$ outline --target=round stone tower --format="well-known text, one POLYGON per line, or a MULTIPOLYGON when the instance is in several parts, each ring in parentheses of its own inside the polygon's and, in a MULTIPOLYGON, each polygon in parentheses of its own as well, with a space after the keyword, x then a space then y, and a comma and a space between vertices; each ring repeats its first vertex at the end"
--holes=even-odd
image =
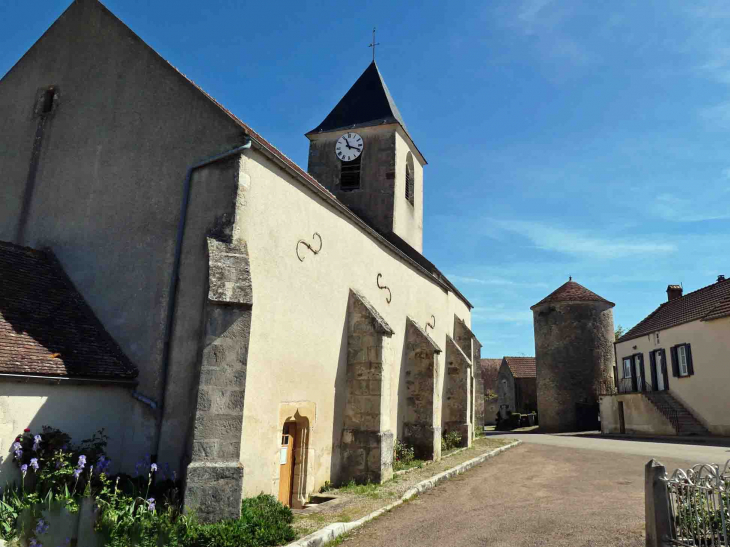
POLYGON ((608 301, 575 282, 570 280, 531 308, 533 312, 536 356, 538 417, 541 430, 552 432, 562 432, 592 429, 598 429, 598 394, 613 385, 614 343, 613 303, 608 301))

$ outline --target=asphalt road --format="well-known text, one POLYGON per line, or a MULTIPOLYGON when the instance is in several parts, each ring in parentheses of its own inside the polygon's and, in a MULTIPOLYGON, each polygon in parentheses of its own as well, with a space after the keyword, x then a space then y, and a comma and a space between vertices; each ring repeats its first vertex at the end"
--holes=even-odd
POLYGON ((510 435, 524 438, 525 443, 441 485, 357 530, 343 542, 347 547, 504 546, 567 546, 576 547, 603 546, 640 547, 644 545, 644 464, 654 456, 670 469, 699 462, 723 462, 730 457, 730 448, 669 444, 547 435, 510 435))

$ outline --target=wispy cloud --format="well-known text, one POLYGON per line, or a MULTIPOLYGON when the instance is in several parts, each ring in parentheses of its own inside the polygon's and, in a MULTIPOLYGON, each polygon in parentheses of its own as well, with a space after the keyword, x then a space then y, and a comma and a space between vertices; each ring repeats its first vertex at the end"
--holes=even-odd
POLYGON ((531 240, 536 248, 578 256, 611 259, 640 254, 664 254, 676 251, 676 245, 667 243, 644 243, 629 239, 611 238, 596 236, 576 230, 567 230, 536 222, 518 221, 493 221, 499 226, 504 229, 521 235, 531 240))
POLYGON ((682 222, 694 222, 725 219, 730 218, 730 202, 726 199, 718 199, 718 195, 714 194, 708 198, 700 196, 693 199, 681 198, 671 194, 661 194, 656 199, 652 208, 655 215, 667 221, 682 222))
POLYGON ((447 274, 447 277, 454 282, 466 284, 473 284, 489 286, 516 287, 536 287, 540 288, 547 287, 547 284, 543 282, 521 282, 503 278, 495 277, 477 277, 463 276, 452 274, 447 274))
POLYGON ((473 322, 482 323, 513 323, 517 324, 532 323, 533 319, 532 311, 528 309, 510 309, 500 305, 493 306, 477 307, 472 310, 471 316, 473 322))
POLYGON ((568 4, 554 0, 528 0, 514 1, 510 0, 495 9, 496 19, 504 26, 515 30, 517 36, 530 40, 533 45, 535 53, 547 61, 553 63, 561 61, 553 67, 562 72, 565 68, 564 64, 567 60, 571 65, 586 65, 597 61, 597 55, 564 28, 574 15, 574 11, 568 4))

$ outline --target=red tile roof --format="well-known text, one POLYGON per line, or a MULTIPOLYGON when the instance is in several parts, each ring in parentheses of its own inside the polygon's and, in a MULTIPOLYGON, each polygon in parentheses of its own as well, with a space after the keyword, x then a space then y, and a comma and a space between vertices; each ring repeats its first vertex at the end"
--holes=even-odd
POLYGON ((663 303, 647 317, 621 337, 617 342, 625 341, 696 320, 707 321, 724 317, 730 316, 730 279, 726 279, 663 303))
POLYGON ((615 304, 594 293, 571 279, 535 305, 530 308, 533 309, 540 305, 552 302, 603 302, 609 304, 612 308, 615 304))
POLYGON ((70 281, 54 256, 49 252, 39 251, 0 241, 0 374, 13 374, 107 380, 124 380, 132 382, 139 373, 107 332, 70 281))
POLYGON ((504 360, 510 369, 514 378, 536 378, 536 357, 517 357, 505 356, 504 360))

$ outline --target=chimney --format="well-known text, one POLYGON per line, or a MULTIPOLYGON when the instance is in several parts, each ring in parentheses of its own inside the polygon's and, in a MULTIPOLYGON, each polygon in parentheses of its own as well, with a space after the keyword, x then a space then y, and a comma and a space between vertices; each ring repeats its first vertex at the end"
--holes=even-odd
POLYGON ((683 294, 683 288, 679 285, 668 285, 666 292, 667 292, 668 302, 678 298, 681 298, 683 294))
POLYGON ((725 281, 726 279, 725 275, 721 275, 723 274, 717 276, 717 282, 725 281))

